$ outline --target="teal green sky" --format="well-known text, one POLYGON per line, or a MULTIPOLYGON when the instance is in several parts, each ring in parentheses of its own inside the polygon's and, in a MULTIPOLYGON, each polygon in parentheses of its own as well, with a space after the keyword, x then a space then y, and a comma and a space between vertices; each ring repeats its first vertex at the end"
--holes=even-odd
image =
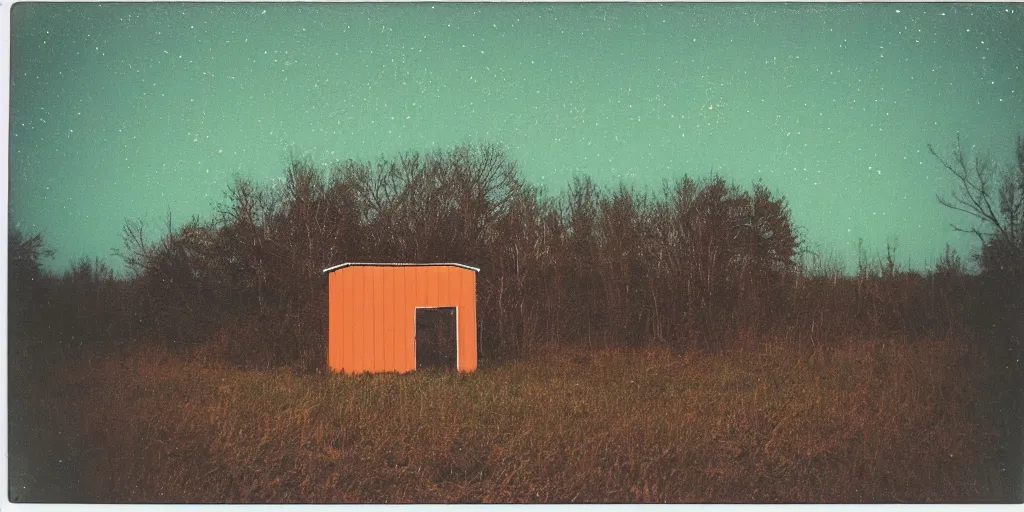
POLYGON ((948 151, 960 132, 967 146, 1009 165, 1016 136, 1024 133, 1024 8, 1012 4, 19 4, 12 8, 9 221, 29 233, 41 232, 57 253, 49 268, 59 270, 79 256, 102 256, 118 269, 122 263, 108 255, 119 245, 123 219, 141 217, 156 227, 170 211, 176 221, 209 216, 235 173, 266 182, 281 177, 291 150, 323 163, 349 158, 361 159, 477 141, 503 142, 529 179, 557 194, 574 173, 587 173, 602 183, 658 187, 665 178, 716 172, 744 187, 758 179, 787 198, 809 246, 833 250, 853 265, 859 237, 871 251, 882 250, 887 239, 898 238, 900 260, 917 268, 932 264, 948 242, 966 254, 977 241, 949 229, 960 217, 938 206, 935 196, 954 184, 927 151, 929 142, 948 151))

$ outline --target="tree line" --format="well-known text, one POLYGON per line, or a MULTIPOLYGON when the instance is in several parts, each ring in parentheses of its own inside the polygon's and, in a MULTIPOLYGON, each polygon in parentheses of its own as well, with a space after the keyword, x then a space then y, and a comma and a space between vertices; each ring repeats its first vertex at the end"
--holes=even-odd
POLYGON ((718 177, 669 179, 658 190, 600 186, 587 176, 577 176, 555 195, 525 181, 516 162, 500 145, 467 145, 425 153, 411 152, 370 162, 346 161, 324 168, 307 159, 293 158, 281 180, 263 184, 237 176, 207 219, 196 217, 175 228, 169 216, 160 236, 151 240, 152 229, 139 220, 125 221, 119 253, 128 274, 118 279, 102 260, 81 259, 61 276, 44 273, 39 260, 52 256, 40 236, 9 231, 10 350, 72 351, 145 341, 183 349, 199 348, 212 357, 253 368, 280 365, 322 369, 326 359, 327 279, 321 269, 342 262, 458 262, 478 267, 478 325, 482 359, 513 357, 545 344, 575 344, 593 347, 664 345, 680 350, 711 350, 770 337, 812 344, 881 336, 912 340, 930 336, 966 336, 998 309, 1002 326, 1020 317, 1024 206, 1024 143, 1018 143, 1018 169, 1001 170, 984 160, 970 161, 957 146, 950 159, 933 152, 962 185, 943 204, 975 214, 981 227, 969 227, 982 241, 978 259, 981 275, 971 275, 959 255, 948 249, 931 271, 912 272, 898 265, 895 243, 877 256, 861 250, 855 275, 846 275, 839 259, 809 251, 793 223, 787 201, 759 183, 743 188, 718 177))

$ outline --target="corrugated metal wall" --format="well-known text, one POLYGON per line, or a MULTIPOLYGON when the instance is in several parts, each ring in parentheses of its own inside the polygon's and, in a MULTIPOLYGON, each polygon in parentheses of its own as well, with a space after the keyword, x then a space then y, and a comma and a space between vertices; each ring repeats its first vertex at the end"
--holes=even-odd
POLYGON ((415 370, 415 320, 417 307, 457 307, 458 370, 464 372, 475 371, 477 364, 476 310, 476 272, 462 267, 432 265, 428 266, 351 266, 332 271, 329 275, 329 328, 328 363, 333 370, 351 373, 396 371, 405 372, 415 370))

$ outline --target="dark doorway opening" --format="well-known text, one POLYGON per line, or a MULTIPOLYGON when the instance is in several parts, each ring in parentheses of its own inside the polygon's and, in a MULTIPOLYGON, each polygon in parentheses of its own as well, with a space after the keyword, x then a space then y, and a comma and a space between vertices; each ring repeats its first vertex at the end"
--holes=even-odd
POLYGON ((416 351, 416 369, 440 369, 453 370, 457 368, 457 330, 456 307, 443 307, 441 308, 417 308, 416 315, 415 345, 416 351))

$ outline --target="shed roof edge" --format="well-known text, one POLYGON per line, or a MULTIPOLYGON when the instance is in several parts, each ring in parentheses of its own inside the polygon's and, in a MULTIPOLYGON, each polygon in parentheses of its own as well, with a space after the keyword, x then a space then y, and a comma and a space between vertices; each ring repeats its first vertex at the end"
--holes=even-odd
POLYGON ((324 269, 322 273, 329 273, 342 268, 356 266, 376 266, 380 267, 397 266, 453 266, 458 267, 476 272, 480 272, 480 268, 470 266, 458 263, 379 263, 357 262, 349 262, 329 267, 324 269))

